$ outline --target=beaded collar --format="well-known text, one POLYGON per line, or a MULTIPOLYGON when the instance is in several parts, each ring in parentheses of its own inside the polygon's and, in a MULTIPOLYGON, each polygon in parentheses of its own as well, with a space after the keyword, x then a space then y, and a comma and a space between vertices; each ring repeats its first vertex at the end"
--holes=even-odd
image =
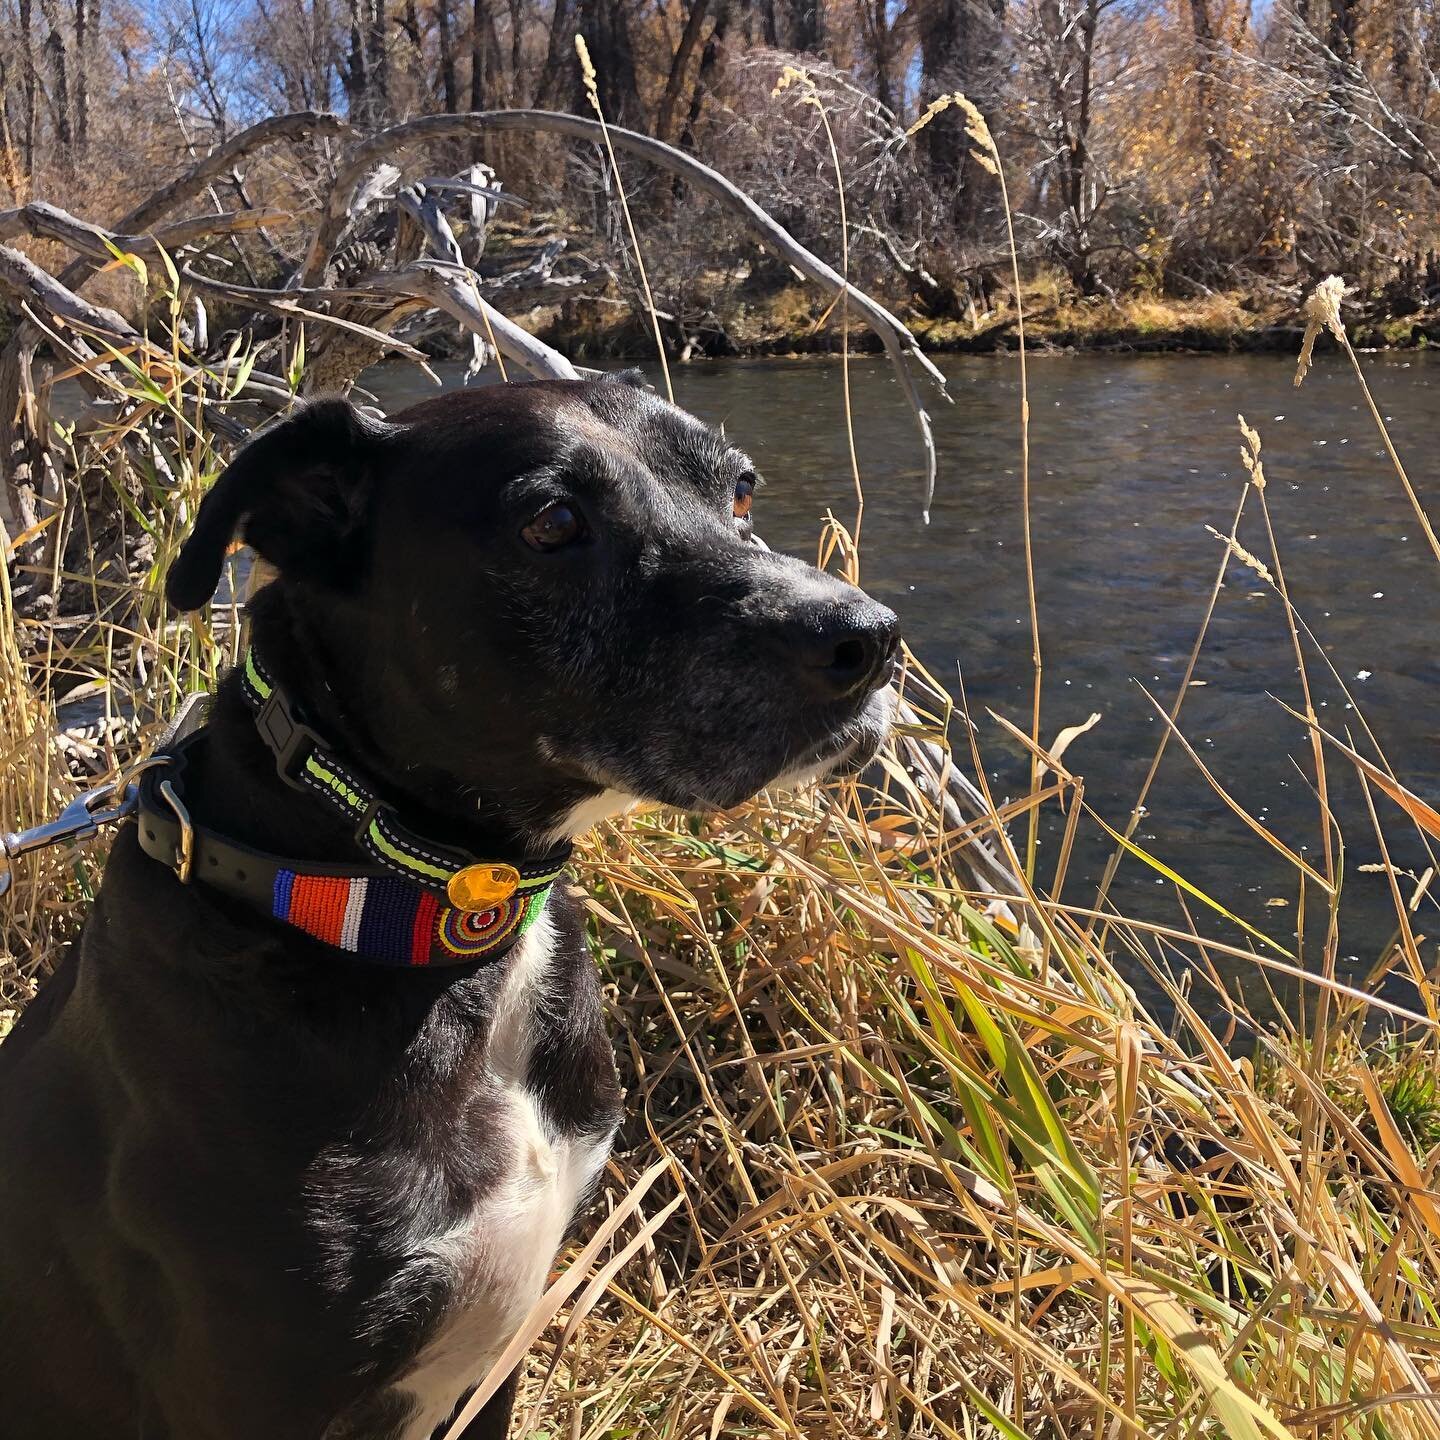
POLYGON ((514 863, 481 858, 434 842, 406 825, 396 810, 309 728, 252 648, 240 672, 240 689, 253 713, 258 734, 275 756, 277 772, 288 785, 318 798, 350 822, 361 862, 316 863, 262 853, 192 824, 183 799, 184 768, 188 748, 204 739, 204 729, 167 741, 168 764, 146 771, 139 796, 139 839, 146 853, 170 866, 184 882, 198 881, 244 900, 340 951, 379 964, 404 967, 476 963, 505 953, 537 920, 572 850, 568 843, 542 856, 514 863))

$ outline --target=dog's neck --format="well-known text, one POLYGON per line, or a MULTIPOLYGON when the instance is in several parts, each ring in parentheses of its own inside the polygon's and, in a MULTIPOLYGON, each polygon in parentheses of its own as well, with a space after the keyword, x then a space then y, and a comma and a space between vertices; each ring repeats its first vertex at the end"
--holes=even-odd
MULTIPOLYGON (((499 760, 494 785, 464 783, 453 773, 386 745, 377 735, 418 730, 426 721, 421 707, 403 684, 389 685, 385 674, 367 673, 363 643, 346 636, 344 626, 317 625, 300 598, 273 584, 250 602, 252 644, 293 705, 332 750, 402 814, 408 826, 441 844, 489 858, 517 861, 547 851, 559 840, 571 838, 623 805, 581 781, 499 760), (379 725, 375 696, 394 711, 379 725)), ((198 785, 197 819, 256 848, 309 860, 341 860, 353 846, 345 824, 324 806, 282 782, 233 677, 222 687, 212 714, 198 785)))

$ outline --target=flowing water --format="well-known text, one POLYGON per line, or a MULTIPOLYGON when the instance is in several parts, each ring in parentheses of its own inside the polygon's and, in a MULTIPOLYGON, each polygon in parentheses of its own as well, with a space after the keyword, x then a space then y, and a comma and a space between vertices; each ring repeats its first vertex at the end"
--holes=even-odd
MULTIPOLYGON (((1168 708, 1180 683, 1223 551, 1206 526, 1227 533, 1244 485, 1237 412, 1261 431, 1275 533, 1292 599, 1375 732, 1397 774, 1432 803, 1440 798, 1440 574, 1347 366, 1326 360, 1296 392, 1289 361, 1272 357, 1035 358, 1031 363, 1032 511, 1044 675, 1042 736, 1102 716, 1067 752, 1065 764, 1084 777, 1086 801, 1122 829, 1164 727, 1146 693, 1168 708)), ((921 521, 922 458, 909 410, 888 367, 870 358, 852 365, 856 442, 865 495, 862 582, 900 613, 910 645, 943 682, 964 687, 995 799, 1025 793, 1029 762, 986 713, 992 709, 1028 729, 1032 670, 1021 527, 1017 369, 1013 359, 956 358, 943 361, 955 404, 931 396, 941 466, 931 525, 921 521)), ((1301 704, 1300 684, 1283 609, 1269 585, 1233 561, 1182 713, 1181 730, 1218 783, 1290 847, 1319 866, 1321 837, 1309 740, 1279 703, 1301 704)), ((767 483, 755 500, 756 527, 772 546, 811 557, 826 509, 850 524, 855 512, 838 362, 732 361, 676 369, 676 400, 726 430, 755 460, 767 483)), ((1135 839, 1194 885, 1292 951, 1298 917, 1296 876, 1227 806, 1173 741, 1135 839)), ((1343 760, 1329 771, 1345 850, 1340 949, 1349 975, 1362 977, 1397 928, 1386 876, 1362 869, 1382 858, 1361 790, 1343 760)), ((1414 484, 1440 516, 1440 363, 1414 355, 1365 357, 1368 374, 1414 484)), ((1122 864, 1112 898, 1126 912, 1184 927, 1174 886, 1132 857, 1122 864)), ((1090 821, 1082 823, 1063 893, 1074 904, 1091 903, 1112 842, 1090 821)), ((1337 733, 1360 729, 1359 717, 1313 651, 1308 657, 1321 722, 1337 733)), ((417 371, 388 365, 365 381, 390 411, 434 391, 417 371)), ((1393 862, 1420 873, 1428 862, 1424 848, 1387 800, 1375 797, 1393 862)), ((1234 945, 1258 943, 1191 896, 1186 902, 1201 929, 1234 945)), ((1064 822, 1051 804, 1041 836, 1040 876, 1052 876, 1064 822)), ((1252 555, 1268 558, 1270 544, 1253 494, 1239 538, 1252 555)), ((1256 1000, 1264 985, 1248 961, 1216 962, 1256 1000)), ((1304 953, 1316 965, 1325 910, 1311 904, 1304 953)), ((459 366, 442 368, 446 384, 459 383, 459 366)))

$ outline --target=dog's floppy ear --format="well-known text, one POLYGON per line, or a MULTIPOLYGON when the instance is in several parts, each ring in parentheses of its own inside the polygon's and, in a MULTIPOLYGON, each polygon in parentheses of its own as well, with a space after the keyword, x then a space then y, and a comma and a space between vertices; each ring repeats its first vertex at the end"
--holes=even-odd
POLYGON ((353 562, 353 545, 366 509, 368 484, 381 448, 400 428, 365 416, 342 398, 314 401, 252 439, 233 460, 202 501, 191 534, 168 571, 165 591, 171 606, 184 612, 200 608, 211 596, 218 583, 227 550, 237 533, 282 574, 341 585, 353 562))

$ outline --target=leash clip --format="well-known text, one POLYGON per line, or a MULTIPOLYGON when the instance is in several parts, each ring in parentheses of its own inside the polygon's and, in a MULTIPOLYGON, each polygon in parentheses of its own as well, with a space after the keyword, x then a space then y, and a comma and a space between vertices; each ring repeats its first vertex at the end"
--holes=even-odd
POLYGON ((109 781, 78 796, 68 804, 54 820, 22 831, 0 834, 0 897, 9 892, 13 878, 12 862, 25 855, 61 843, 72 843, 91 838, 98 833, 100 827, 121 821, 133 813, 138 801, 138 788, 128 776, 125 782, 109 781), (113 799, 119 789, 119 800, 113 799))

